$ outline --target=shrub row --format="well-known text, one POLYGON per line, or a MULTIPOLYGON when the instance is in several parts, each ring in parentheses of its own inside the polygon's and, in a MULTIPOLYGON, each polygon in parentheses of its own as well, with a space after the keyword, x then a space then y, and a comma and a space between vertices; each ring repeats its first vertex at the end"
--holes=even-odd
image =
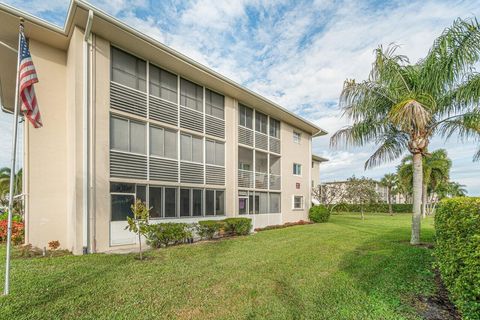
POLYGON ((317 206, 312 206, 309 211, 309 220, 315 223, 323 223, 328 221, 330 217, 330 211, 323 205, 315 205, 317 206))
MULTIPOLYGON (((389 207, 387 203, 376 203, 374 204, 368 204, 363 206, 364 212, 368 212, 387 213, 389 212, 389 207)), ((333 212, 361 212, 361 205, 357 204, 352 204, 342 203, 333 208, 333 212)), ((414 210, 412 204, 392 204, 392 211, 395 213, 410 213, 414 210)))
POLYGON ((462 197, 442 200, 437 210, 435 217, 436 244, 434 252, 436 257, 436 264, 440 272, 443 281, 450 294, 453 301, 463 316, 463 319, 480 319, 480 198, 474 198, 462 197))
POLYGON ((183 243, 192 242, 195 235, 203 239, 211 240, 217 237, 227 236, 246 235, 250 233, 252 226, 251 219, 247 218, 229 218, 221 220, 206 220, 191 224, 183 223, 162 223, 149 225, 147 235, 146 233, 147 244, 155 248, 183 243))

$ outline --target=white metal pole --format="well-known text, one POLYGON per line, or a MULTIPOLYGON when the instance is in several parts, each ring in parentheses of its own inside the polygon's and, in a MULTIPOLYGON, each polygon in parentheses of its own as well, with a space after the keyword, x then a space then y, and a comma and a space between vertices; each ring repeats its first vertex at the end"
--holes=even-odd
POLYGON ((14 115, 12 145, 11 166, 10 177, 9 196, 8 215, 7 238, 6 261, 5 272, 5 276, 4 295, 8 295, 9 293, 10 264, 11 246, 12 224, 12 216, 14 196, 15 167, 16 163, 17 134, 18 126, 18 117, 19 105, 18 107, 19 99, 19 70, 20 58, 21 50, 20 52, 21 33, 23 33, 23 20, 24 19, 20 18, 19 34, 18 39, 18 49, 17 64, 16 81, 15 94, 14 115))

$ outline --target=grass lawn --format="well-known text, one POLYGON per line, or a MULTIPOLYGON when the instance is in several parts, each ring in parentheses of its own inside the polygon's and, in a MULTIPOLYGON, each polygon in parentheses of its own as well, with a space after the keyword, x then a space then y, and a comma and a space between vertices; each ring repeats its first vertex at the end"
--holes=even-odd
MULTIPOLYGON (((428 296, 434 293, 431 250, 408 245, 411 215, 404 214, 395 216, 367 214, 365 221, 361 221, 358 215, 333 215, 329 223, 300 226, 261 232, 254 235, 226 240, 186 245, 151 251, 147 261, 134 260, 134 255, 108 255, 102 254, 48 258, 13 259, 12 264, 12 278, 11 295, 0 298, 0 319, 247 319, 418 319, 413 304, 419 295, 428 296)), ((433 238, 432 218, 423 219, 422 240, 430 243, 433 238)), ((5 250, 4 245, 0 249, 1 272, 3 277, 5 250)))

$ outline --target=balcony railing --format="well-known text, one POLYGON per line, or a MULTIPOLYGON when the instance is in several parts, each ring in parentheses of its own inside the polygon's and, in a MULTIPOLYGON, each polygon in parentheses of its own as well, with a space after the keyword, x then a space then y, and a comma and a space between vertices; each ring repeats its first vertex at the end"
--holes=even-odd
POLYGON ((260 189, 268 189, 268 174, 266 173, 262 173, 256 172, 255 175, 255 188, 260 189))
POLYGON ((281 177, 280 175, 270 174, 270 189, 273 190, 280 190, 281 188, 281 177))
POLYGON ((238 185, 239 187, 248 188, 253 188, 253 177, 254 175, 253 171, 239 169, 238 172, 238 185))

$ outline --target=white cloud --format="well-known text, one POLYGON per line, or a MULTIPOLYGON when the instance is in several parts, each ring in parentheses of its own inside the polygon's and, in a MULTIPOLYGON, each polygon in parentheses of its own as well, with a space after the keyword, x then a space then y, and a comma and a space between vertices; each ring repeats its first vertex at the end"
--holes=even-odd
MULTIPOLYGON (((329 136, 315 139, 313 151, 332 160, 323 166, 322 179, 344 179, 352 174, 379 177, 389 170, 394 170, 396 163, 388 164, 374 170, 363 172, 363 164, 373 149, 369 147, 352 150, 330 150, 328 144, 330 135, 348 122, 341 117, 336 103, 345 78, 363 79, 367 77, 373 58, 373 50, 380 44, 387 45, 393 42, 401 45, 400 51, 416 61, 426 54, 434 39, 457 17, 470 17, 480 12, 477 1, 379 1, 285 1, 255 0, 221 1, 193 0, 180 2, 164 1, 149 6, 147 1, 105 0, 91 1, 98 6, 134 27, 198 61, 300 114, 330 132, 329 136)), ((464 149, 472 152, 451 153, 454 163, 453 178, 467 184, 472 193, 480 194, 480 186, 471 179, 463 176, 461 172, 472 171, 471 158, 475 147, 471 144, 466 144, 464 149)), ((31 3, 32 11, 41 14, 49 7, 41 1, 28 1, 27 5, 15 0, 10 2, 27 8, 31 3)), ((445 147, 449 150, 456 150, 457 142, 449 142, 445 147)), ((440 139, 435 139, 432 148, 444 146, 440 139)), ((61 8, 60 1, 54 1, 51 8, 61 8)), ((476 176, 480 182, 480 174, 476 169, 476 176)))

